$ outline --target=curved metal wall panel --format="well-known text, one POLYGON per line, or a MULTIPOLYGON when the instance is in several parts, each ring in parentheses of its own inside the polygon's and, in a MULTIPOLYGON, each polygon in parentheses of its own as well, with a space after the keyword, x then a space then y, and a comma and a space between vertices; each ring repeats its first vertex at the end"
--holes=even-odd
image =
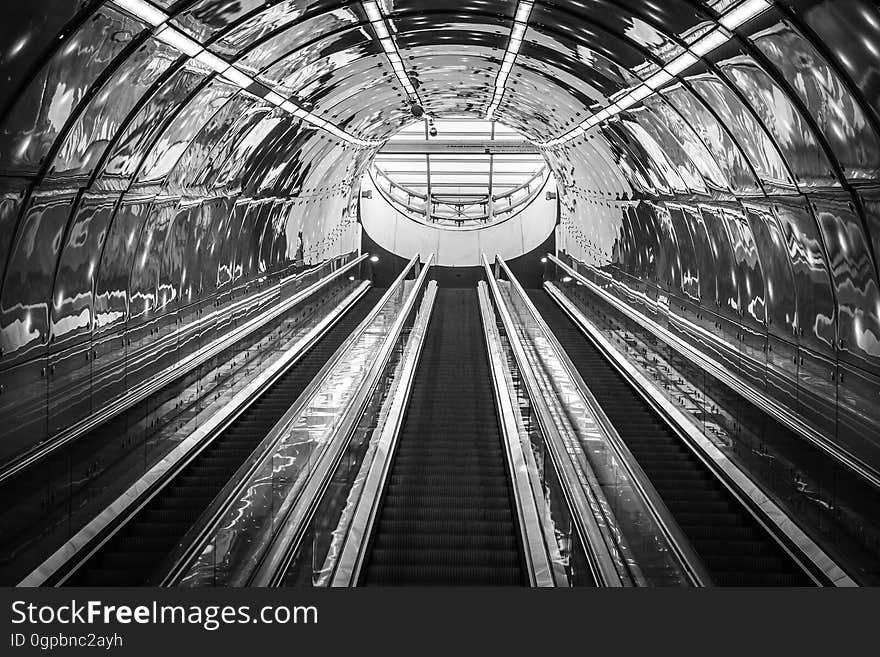
POLYGON ((45 191, 34 195, 24 213, 12 247, 0 300, 0 346, 3 350, 3 361, 27 356, 46 346, 49 338, 49 311, 52 300, 56 263, 63 242, 67 221, 76 198, 76 193, 69 190, 45 191))
MULTIPOLYGON (((0 413, 14 420, 0 429, 2 461, 71 423, 230 325, 205 329, 204 336, 176 338, 208 306, 219 308, 281 275, 358 248, 357 185, 375 149, 346 142, 266 100, 275 91, 358 138, 384 140, 413 119, 414 100, 430 113, 485 116, 509 41, 518 3, 463 0, 381 2, 380 6, 417 98, 409 98, 360 2, 321 0, 152 0, 170 15, 170 24, 265 85, 236 86, 203 63, 166 46, 149 27, 107 2, 57 3, 36 0, 11 9, 0 32, 3 89, 0 93, 0 383, 0 413)), ((828 435, 880 464, 880 457, 857 434, 877 425, 871 408, 880 407, 880 302, 877 267, 880 244, 880 10, 870 0, 785 0, 736 29, 724 45, 691 62, 659 90, 563 144, 544 148, 560 190, 559 248, 619 281, 622 297, 689 336, 714 335, 719 358, 799 411, 828 435)), ((655 75, 718 25, 719 14, 737 3, 631 0, 539 0, 534 6, 495 117, 539 143, 560 136, 655 75)))
POLYGON ((39 171, 58 137, 63 135, 66 124, 77 111, 98 79, 112 69, 114 60, 128 49, 145 26, 110 7, 102 6, 91 18, 83 23, 75 33, 68 37, 38 74, 16 98, 14 104, 4 118, 0 132, 0 172, 34 175, 39 171))
POLYGON ((783 21, 753 36, 751 40, 789 83, 820 129, 842 167, 845 177, 850 180, 876 180, 880 171, 880 140, 864 111, 836 70, 818 53, 814 46, 783 21))

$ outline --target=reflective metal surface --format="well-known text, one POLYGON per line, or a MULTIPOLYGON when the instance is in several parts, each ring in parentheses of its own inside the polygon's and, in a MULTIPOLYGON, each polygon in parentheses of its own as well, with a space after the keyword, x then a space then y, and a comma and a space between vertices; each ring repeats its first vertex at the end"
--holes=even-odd
MULTIPOLYGON (((331 259, 358 247, 357 185, 375 150, 335 136, 264 99, 271 90, 287 94, 317 116, 361 139, 385 140, 414 119, 412 109, 360 2, 321 0, 154 0, 178 29, 260 81, 260 93, 229 84, 210 68, 160 42, 154 29, 110 2, 64 3, 37 0, 10 4, 0 32, 0 395, 3 460, 27 449, 112 397, 114 388, 138 385, 157 366, 179 359, 181 346, 171 344, 152 361, 143 352, 212 306, 227 304, 286 271, 331 259)), ((692 62, 656 92, 564 143, 543 149, 559 188, 559 250, 617 280, 626 302, 650 312, 677 306, 726 346, 718 356, 801 414, 811 426, 880 470, 877 411, 880 406, 880 252, 880 8, 871 0, 780 2, 733 30, 715 50, 699 50, 700 41, 738 1, 544 0, 536 2, 495 118, 535 142, 548 142, 626 94, 681 55, 699 49, 692 62)), ((387 0, 380 3, 405 69, 430 115, 485 117, 513 26, 516 2, 387 0)), ((239 318, 204 331, 227 332, 239 318)))

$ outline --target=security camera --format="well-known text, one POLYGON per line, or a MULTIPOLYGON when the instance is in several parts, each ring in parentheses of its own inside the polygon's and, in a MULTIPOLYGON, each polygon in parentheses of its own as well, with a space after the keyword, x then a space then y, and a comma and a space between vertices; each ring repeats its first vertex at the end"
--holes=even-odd
POLYGON ((417 119, 421 119, 424 116, 425 112, 423 108, 420 104, 413 102, 410 107, 412 115, 417 119))
POLYGON ((438 131, 436 127, 432 125, 429 129, 429 133, 431 137, 436 137, 438 133, 438 131))

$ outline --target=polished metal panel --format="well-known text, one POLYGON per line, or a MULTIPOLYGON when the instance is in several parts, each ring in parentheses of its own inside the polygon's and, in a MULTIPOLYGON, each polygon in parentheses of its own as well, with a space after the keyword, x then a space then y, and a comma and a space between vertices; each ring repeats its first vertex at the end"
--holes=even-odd
POLYGON ((849 195, 837 194, 813 198, 812 205, 823 237, 835 290, 838 309, 838 349, 840 358, 858 366, 880 373, 880 290, 878 286, 877 271, 870 246, 849 195))
POLYGON ((102 7, 73 34, 69 36, 36 76, 15 99, 14 105, 0 123, 0 171, 32 175, 37 173, 58 138, 64 134, 65 124, 77 111, 97 79, 115 64, 116 59, 144 29, 144 25, 121 13, 111 6, 102 7))
POLYGON ((833 167, 815 135, 791 100, 761 66, 749 55, 738 53, 717 63, 726 78, 737 87, 772 138, 790 168, 796 182, 803 187, 826 187, 838 184, 833 167))
POLYGON ((94 320, 93 299, 93 289, 100 258, 111 219, 117 206, 118 195, 86 193, 80 198, 76 210, 76 215, 69 227, 63 243, 55 280, 50 315, 50 338, 54 347, 88 336, 91 332, 94 320))
POLYGON ((792 327, 795 341, 816 352, 830 354, 834 352, 837 336, 836 330, 837 318, 835 296, 831 283, 828 261, 814 218, 808 205, 802 199, 774 199, 773 210, 787 245, 788 254, 791 260, 797 295, 798 306, 796 324, 792 327))
POLYGON ((12 245, 0 301, 0 347, 5 361, 12 357, 21 358, 45 347, 49 340, 49 316, 57 258, 63 242, 65 227, 77 194, 71 189, 34 194, 25 210, 12 245))
POLYGON ((684 120, 695 132, 712 155, 718 167, 724 172, 732 190, 750 194, 762 191, 754 169, 750 164, 741 146, 735 139, 729 128, 699 99, 682 86, 674 86, 663 94, 684 120))
POLYGON ((753 36, 751 40, 773 64, 790 84, 818 125, 843 169, 845 177, 851 180, 876 179, 880 173, 880 139, 861 106, 840 75, 817 51, 812 44, 788 24, 781 22, 753 36))
MULTIPOLYGON (((93 408, 115 396, 119 382, 149 375, 142 349, 158 343, 167 362, 190 350, 193 338, 164 345, 175 324, 196 322, 201 308, 223 307, 287 270, 328 260, 358 247, 357 188, 375 150, 346 143, 282 110, 255 93, 229 85, 219 75, 156 40, 155 31, 109 2, 65 3, 10 3, 0 34, 0 366, 26 382, 6 401, 10 385, 0 373, 0 404, 44 439, 49 405, 49 353, 75 389, 90 385, 93 408), (90 343, 92 361, 67 370, 67 351, 90 343)), ((867 409, 880 376, 880 199, 880 10, 872 0, 789 0, 773 6, 652 96, 563 145, 543 149, 560 188, 559 250, 606 275, 626 302, 697 341, 703 328, 717 338, 718 356, 791 401, 795 381, 799 407, 833 438, 850 443, 874 421, 867 409)), ((414 119, 410 104, 359 2, 323 0, 157 2, 183 32, 328 121, 365 138, 385 139, 414 119)), ((636 0, 548 0, 536 3, 495 118, 536 142, 554 138, 639 85, 704 35, 734 3, 636 0)), ((395 44, 429 114, 484 117, 510 36, 515 1, 400 1, 381 3, 395 44)), ((59 399, 52 416, 68 418, 59 399)), ((229 331, 230 322, 206 331, 229 331)))
POLYGON ((27 193, 28 183, 27 179, 0 178, 0 273, 5 271, 8 257, 22 205, 27 193))

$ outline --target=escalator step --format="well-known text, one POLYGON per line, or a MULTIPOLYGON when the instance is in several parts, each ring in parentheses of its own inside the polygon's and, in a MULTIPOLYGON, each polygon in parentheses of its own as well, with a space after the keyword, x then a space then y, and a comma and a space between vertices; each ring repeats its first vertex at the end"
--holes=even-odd
POLYGON ((523 585, 522 555, 489 376, 489 369, 476 291, 439 289, 409 401, 371 543, 363 580, 367 584, 398 585, 408 584, 523 585))

